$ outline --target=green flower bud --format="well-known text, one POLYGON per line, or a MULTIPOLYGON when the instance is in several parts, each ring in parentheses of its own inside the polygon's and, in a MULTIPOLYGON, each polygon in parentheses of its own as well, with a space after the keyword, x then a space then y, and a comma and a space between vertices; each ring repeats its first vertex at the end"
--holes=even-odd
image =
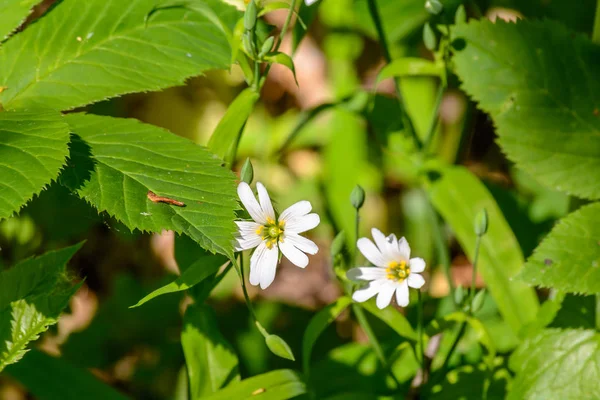
POLYGON ((353 207, 358 210, 363 206, 365 199, 365 192, 363 188, 359 185, 357 185, 353 190, 350 196, 350 200, 353 207))
POLYGON ((483 305, 485 298, 486 291, 485 288, 476 293, 476 294, 473 299, 471 306, 471 313, 475 313, 481 309, 483 305))
POLYGON ((465 291, 462 285, 458 285, 455 290, 454 293, 454 299, 456 304, 460 306, 462 303, 464 299, 465 293, 465 291))
POLYGON ((330 250, 331 256, 334 258, 338 255, 342 253, 345 243, 345 232, 341 230, 336 236, 332 242, 330 250))
POLYGON ((254 173, 252 164, 249 158, 247 158, 241 169, 240 176, 241 181, 246 183, 249 184, 253 181, 254 173))
POLYGON ((455 24, 457 25, 462 24, 467 22, 467 16, 466 11, 464 5, 461 4, 458 8, 455 15, 455 24))
POLYGON ((256 48, 251 38, 251 33, 247 31, 243 34, 242 39, 242 44, 245 52, 253 58, 256 54, 256 48))
POLYGON ((437 48, 437 38, 435 33, 429 23, 425 23, 423 30, 423 40, 425 45, 428 50, 433 51, 437 48))
POLYGON ((486 209, 484 207, 477 215, 475 219, 474 227, 476 235, 479 236, 483 236, 487 232, 488 226, 488 217, 486 209))
POLYGON ((256 4, 254 0, 250 0, 245 11, 244 18, 244 26, 245 30, 249 31, 253 30, 256 24, 257 20, 257 14, 258 12, 256 4))
POLYGON ((266 39, 261 48, 260 52, 258 56, 260 58, 264 57, 266 54, 270 52, 273 46, 274 42, 274 38, 275 37, 271 36, 266 39))
POLYGON ((425 9, 430 13, 434 15, 438 15, 443 10, 443 6, 439 0, 427 0, 425 4, 425 9))

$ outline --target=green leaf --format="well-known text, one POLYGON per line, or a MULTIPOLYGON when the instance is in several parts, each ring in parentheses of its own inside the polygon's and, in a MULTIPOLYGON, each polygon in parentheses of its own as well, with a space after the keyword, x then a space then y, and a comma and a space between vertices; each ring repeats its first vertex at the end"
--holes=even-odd
POLYGON ((222 265, 226 263, 227 261, 226 257, 219 255, 208 255, 201 258, 184 270, 179 277, 172 282, 155 290, 140 300, 130 308, 138 307, 158 296, 169 293, 173 293, 186 290, 198 284, 218 271, 222 265))
POLYGON ((165 0, 131 0, 124 9, 122 1, 112 0, 108 1, 92 0, 83 2, 76 0, 64 0, 38 21, 3 45, 0 51, 0 65, 6 66, 0 72, 0 85, 8 88, 0 94, 0 101, 7 109, 49 105, 56 109, 65 110, 126 93, 155 90, 184 83, 186 78, 197 75, 208 69, 229 67, 230 49, 227 38, 219 26, 215 26, 205 15, 182 7, 168 7, 161 10, 161 5, 173 3, 165 0))
POLYGON ((34 7, 41 0, 0 0, 0 9, 3 11, 0 19, 0 42, 6 39, 23 23, 34 7))
POLYGON ((297 13, 299 21, 303 21, 300 23, 294 24, 292 34, 292 52, 295 53, 300 43, 307 33, 310 26, 315 20, 317 16, 318 8, 318 4, 313 4, 312 6, 308 6, 304 1, 301 2, 297 13))
POLYGON ((444 73, 444 68, 443 64, 436 63, 425 59, 413 57, 406 57, 394 60, 380 71, 377 76, 376 82, 379 83, 383 80, 394 77, 417 76, 434 76, 441 77, 444 73))
POLYGON ((297 81, 295 68, 293 59, 285 53, 281 52, 274 52, 276 53, 271 53, 265 56, 265 60, 271 63, 275 63, 280 64, 288 68, 293 74, 294 79, 297 86, 299 86, 297 81))
POLYGON ((404 315, 400 313, 396 310, 390 307, 382 309, 377 308, 374 301, 368 301, 359 305, 384 322, 397 333, 401 336, 412 341, 417 341, 418 336, 404 315))
POLYGON ((18 362, 26 352, 26 347, 28 343, 36 339, 52 325, 56 323, 61 312, 67 305, 70 298, 80 286, 72 286, 64 276, 66 263, 83 244, 79 244, 63 249, 47 253, 39 257, 28 259, 7 270, 0 273, 0 371, 10 364, 18 362))
POLYGON ((312 318, 304 333, 302 345, 303 365, 303 370, 306 375, 308 375, 310 364, 310 359, 313 347, 319 336, 352 302, 351 298, 344 296, 338 299, 321 310, 312 318))
POLYGON ((22 111, 0 112, 0 177, 0 220, 10 216, 44 187, 57 177, 60 169, 65 162, 68 154, 69 128, 60 114, 54 111, 42 110, 22 111))
POLYGON ((444 219, 452 228, 461 246, 469 258, 473 260, 476 237, 472 224, 477 214, 484 208, 488 211, 489 227, 488 232, 481 240, 478 268, 502 315, 517 335, 522 326, 534 320, 539 307, 537 298, 533 289, 511 278, 517 274, 524 264, 523 256, 517 241, 497 204, 483 183, 464 167, 448 167, 435 171, 430 171, 429 195, 434 206, 444 219))
POLYGON ((306 388, 299 375, 293 370, 282 369, 273 371, 242 380, 241 382, 230 386, 208 397, 202 398, 204 400, 232 400, 230 399, 243 400, 257 399, 264 400, 285 400, 306 393, 306 388))
POLYGON ((509 365, 516 375, 507 399, 512 400, 549 399, 576 400, 595 399, 600 398, 600 388, 598 384, 600 377, 600 335, 592 330, 570 330, 548 329, 536 337, 526 340, 513 354, 510 359, 509 365))
MULTIPOLYGON (((405 0, 401 1, 393 0, 376 0, 384 30, 388 41, 393 42, 399 41, 421 26, 429 17, 429 13, 424 9, 424 0, 405 0)), ((354 2, 354 10, 356 17, 356 23, 372 37, 376 39, 376 30, 368 9, 368 0, 358 0, 354 2)))
POLYGON ((561 219, 548 235, 536 249, 521 272, 520 277, 523 281, 536 286, 545 287, 551 287, 563 291, 590 294, 600 293, 600 201, 583 207, 561 219))
POLYGON ((71 114, 65 117, 75 133, 71 146, 70 163, 61 176, 61 182, 70 188, 101 211, 106 211, 132 229, 156 232, 167 229, 186 234, 210 251, 232 256, 233 227, 234 211, 237 207, 234 176, 231 172, 221 167, 217 158, 205 149, 162 129, 133 120, 78 114, 71 114), (148 197, 149 190, 160 196, 183 202, 184 207, 151 201, 148 197))
POLYGON ((208 148, 214 153, 220 157, 228 164, 233 163, 238 144, 247 120, 252 112, 256 103, 259 98, 259 94, 250 88, 245 88, 235 99, 229 106, 227 111, 218 124, 209 141, 208 148))
POLYGON ((196 304, 188 306, 184 318, 184 326, 181 336, 181 340, 186 361, 190 385, 191 399, 198 399, 213 393, 235 381, 239 381, 238 359, 231 346, 219 332, 214 312, 209 306, 196 304))
POLYGON ((593 44, 586 37, 572 33, 557 22, 541 21, 512 23, 483 21, 460 25, 453 30, 456 40, 467 42, 464 49, 455 53, 456 71, 463 81, 463 87, 493 119, 497 127, 500 145, 511 160, 542 183, 570 194, 590 199, 600 199, 600 99, 596 95, 600 90, 600 71, 597 66, 600 55, 600 47, 593 44))
POLYGON ((6 370, 7 374, 14 378, 41 400, 53 400, 57 399, 68 400, 78 400, 82 399, 91 400, 124 400, 128 398, 101 381, 86 370, 73 366, 63 359, 50 356, 40 351, 33 349, 17 364, 9 366, 6 370))
POLYGON ((483 396, 486 381, 490 376, 484 363, 477 365, 465 365, 449 372, 447 374, 443 381, 433 387, 431 393, 428 399, 435 400, 479 400, 483 399, 492 400, 501 400, 505 399, 506 393, 506 387, 510 379, 510 374, 506 369, 502 369, 495 371, 491 378, 490 386, 487 389, 487 397, 483 396))
POLYGON ((265 342, 270 351, 274 354, 282 358, 290 360, 295 362, 295 358, 292 351, 290 347, 285 340, 278 336, 273 334, 270 334, 265 337, 265 342))

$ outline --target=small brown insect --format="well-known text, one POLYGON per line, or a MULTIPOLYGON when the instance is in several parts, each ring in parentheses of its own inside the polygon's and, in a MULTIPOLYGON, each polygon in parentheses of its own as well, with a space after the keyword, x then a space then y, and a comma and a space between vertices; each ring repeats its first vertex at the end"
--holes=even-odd
POLYGON ((155 203, 164 203, 180 207, 185 207, 185 203, 169 198, 156 195, 153 191, 148 191, 147 196, 149 200, 155 203))
POLYGON ((254 396, 260 394, 261 394, 267 391, 266 390, 265 388, 260 388, 258 389, 257 389, 250 394, 254 396))

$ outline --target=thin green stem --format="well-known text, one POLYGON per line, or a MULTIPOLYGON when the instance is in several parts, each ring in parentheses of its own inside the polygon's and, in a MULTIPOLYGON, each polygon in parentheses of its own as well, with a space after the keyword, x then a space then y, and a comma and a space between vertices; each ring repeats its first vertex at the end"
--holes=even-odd
POLYGON ((472 279, 470 292, 469 297, 469 315, 472 315, 472 302, 475 295, 476 285, 477 269, 477 265, 479 256, 479 252, 481 240, 481 236, 477 235, 475 246, 475 251, 473 260, 472 273, 472 279))
POLYGON ((240 279, 246 304, 255 323, 258 322, 255 312, 248 294, 247 289, 245 282, 243 266, 243 253, 240 253, 240 261, 239 265, 233 258, 232 261, 240 279))
MULTIPOLYGON (((367 0, 368 7, 371 18, 375 26, 384 57, 384 58, 388 64, 392 61, 391 55, 379 11, 375 0, 367 0)), ((401 119, 404 126, 412 138, 417 149, 422 149, 423 145, 420 140, 415 131, 411 121, 406 111, 405 107, 401 103, 401 119)), ((399 78, 394 78, 396 94, 400 102, 402 98, 400 88, 399 78)))
MULTIPOLYGON (((290 6, 289 10, 281 30, 279 36, 278 40, 273 51, 276 52, 278 51, 286 34, 293 15, 295 11, 298 0, 292 0, 290 6)), ((263 85, 270 70, 272 64, 268 64, 265 69, 264 74, 256 80, 260 81, 259 85, 259 89, 263 85)))
POLYGON ((458 333, 455 338, 446 357, 442 366, 439 371, 443 377, 448 368, 449 363, 458 345, 466 330, 467 325, 466 321, 462 321, 458 333))
POLYGON ((438 90, 434 107, 431 118, 431 120, 427 134, 425 138, 424 147, 425 151, 429 151, 439 120, 439 111, 440 107, 446 87, 443 83, 440 83, 438 90))
POLYGON ((423 328, 424 324, 423 315, 423 303, 422 294, 420 289, 417 290, 418 296, 418 316, 417 327, 419 347, 421 367, 422 379, 424 383, 425 377, 426 372, 425 365, 425 352, 423 340, 423 328))
POLYGON ((455 288, 451 273, 451 265, 450 256, 444 235, 442 221, 437 214, 430 200, 429 205, 433 228, 434 241, 437 251, 437 258, 443 269, 444 274, 446 277, 450 290, 450 295, 456 307, 455 296, 455 288))
POLYGON ((592 41, 597 44, 600 44, 600 0, 598 0, 597 3, 594 23, 592 37, 592 41))

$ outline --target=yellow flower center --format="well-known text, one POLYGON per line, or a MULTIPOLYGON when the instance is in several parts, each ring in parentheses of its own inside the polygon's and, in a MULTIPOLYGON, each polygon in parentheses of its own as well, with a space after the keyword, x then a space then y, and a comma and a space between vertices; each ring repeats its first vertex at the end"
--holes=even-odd
POLYGON ((259 227, 256 231, 257 234, 261 236, 266 243, 267 248, 271 249, 276 243, 283 241, 283 236, 285 223, 281 220, 278 224, 275 220, 268 218, 266 224, 259 227))
POLYGON ((388 264, 386 270, 386 274, 387 279, 399 282, 401 282, 407 278, 410 273, 410 269, 408 266, 406 261, 401 261, 399 262, 393 261, 388 264))

